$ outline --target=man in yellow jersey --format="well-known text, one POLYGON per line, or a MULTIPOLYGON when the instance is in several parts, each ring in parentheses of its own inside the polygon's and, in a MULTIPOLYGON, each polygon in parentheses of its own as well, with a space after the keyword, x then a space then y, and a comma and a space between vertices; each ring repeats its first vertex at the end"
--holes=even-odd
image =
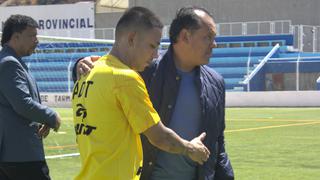
POLYGON ((154 109, 151 102, 143 80, 138 73, 151 63, 152 59, 157 57, 157 49, 160 43, 161 34, 163 25, 153 12, 143 7, 134 7, 127 10, 120 19, 116 27, 116 36, 114 45, 109 54, 102 57, 96 62, 94 67, 88 75, 82 77, 75 83, 72 96, 73 111, 75 130, 79 147, 82 165, 81 171, 75 179, 96 180, 120 180, 139 179, 142 163, 142 148, 139 134, 143 133, 153 145, 167 152, 183 154, 202 165, 207 159, 210 153, 207 148, 203 145, 202 141, 205 137, 205 133, 203 133, 189 142, 181 138, 174 132, 162 124, 158 115, 154 109))

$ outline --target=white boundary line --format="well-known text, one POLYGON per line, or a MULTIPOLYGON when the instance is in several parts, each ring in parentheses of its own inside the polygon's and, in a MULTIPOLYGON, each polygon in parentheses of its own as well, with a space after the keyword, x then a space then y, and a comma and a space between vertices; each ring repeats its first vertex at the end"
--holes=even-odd
POLYGON ((55 159, 59 158, 70 157, 78 156, 81 154, 79 153, 70 153, 72 154, 68 154, 56 155, 46 156, 45 159, 55 159))
MULTIPOLYGON (((274 126, 265 126, 253 128, 236 129, 232 130, 225 130, 225 133, 239 132, 242 131, 251 131, 264 129, 277 128, 283 127, 298 126, 308 125, 315 124, 320 124, 320 122, 314 121, 312 122, 299 123, 293 124, 276 125, 274 126)), ((54 159, 68 157, 73 157, 78 156, 81 154, 79 153, 72 153, 70 154, 54 155, 50 156, 46 156, 45 159, 54 159)), ((276 122, 275 120, 274 122, 276 122)))

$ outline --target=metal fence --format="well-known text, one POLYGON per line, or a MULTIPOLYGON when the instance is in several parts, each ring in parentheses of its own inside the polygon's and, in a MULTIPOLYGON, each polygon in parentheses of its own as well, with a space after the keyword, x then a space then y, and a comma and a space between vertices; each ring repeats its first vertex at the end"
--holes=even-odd
POLYGON ((279 20, 277 21, 260 21, 242 22, 222 23, 218 23, 217 26, 218 35, 223 36, 247 35, 268 34, 288 34, 292 33, 291 30, 291 21, 289 20, 279 20))
MULTIPOLYGON (((217 23, 217 35, 222 36, 230 36, 253 35, 257 35, 280 34, 294 34, 294 48, 300 51, 305 52, 320 52, 320 26, 296 25, 292 25, 291 20, 278 20, 276 21, 259 21, 241 22, 221 23, 217 23)), ((100 28, 95 30, 95 37, 98 39, 114 39, 115 33, 115 28, 100 28)), ((164 26, 162 37, 165 38, 169 38, 169 33, 170 25, 164 26)))
POLYGON ((299 25, 298 25, 294 25, 296 26, 292 26, 294 37, 294 47, 303 52, 320 52, 320 26, 299 25))
MULTIPOLYGON (((291 20, 279 20, 277 21, 259 21, 243 22, 221 23, 217 23, 217 35, 222 36, 229 36, 252 35, 257 35, 280 34, 294 34, 294 48, 302 52, 320 52, 320 26, 298 25, 292 25, 291 20)), ((96 39, 105 39, 114 40, 115 36, 115 28, 96 28, 94 33, 96 39)), ((164 26, 162 37, 165 38, 169 38, 169 33, 170 25, 164 26)))

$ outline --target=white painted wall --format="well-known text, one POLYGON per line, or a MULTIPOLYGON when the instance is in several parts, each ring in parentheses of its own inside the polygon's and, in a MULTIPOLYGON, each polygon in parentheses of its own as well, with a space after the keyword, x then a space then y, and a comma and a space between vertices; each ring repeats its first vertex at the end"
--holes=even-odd
POLYGON ((83 3, 69 4, 52 5, 30 6, 20 6, 0 7, 0 32, 2 29, 2 25, 11 15, 15 14, 19 14, 31 16, 33 18, 37 21, 39 26, 38 31, 38 35, 55 36, 65 37, 84 38, 95 38, 94 29, 95 27, 94 2, 81 2, 83 3))
MULTIPOLYGON (((226 106, 229 107, 320 107, 320 91, 263 91, 259 92, 226 92, 226 106)), ((67 108, 71 107, 71 94, 65 93, 41 93, 42 103, 48 106, 53 107, 63 107, 67 108)))
POLYGON ((226 106, 229 107, 320 107, 320 91, 263 91, 259 92, 226 92, 226 106))
POLYGON ((72 107, 71 102, 72 94, 68 93, 41 93, 40 95, 42 103, 50 107, 68 108, 72 107))

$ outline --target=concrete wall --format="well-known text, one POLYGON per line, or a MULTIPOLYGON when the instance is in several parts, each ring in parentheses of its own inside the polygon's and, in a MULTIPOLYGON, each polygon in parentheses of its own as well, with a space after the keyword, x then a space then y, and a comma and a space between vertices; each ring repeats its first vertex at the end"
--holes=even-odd
POLYGON ((283 20, 292 20, 292 24, 316 25, 320 25, 320 0, 129 0, 129 6, 143 6, 149 8, 161 17, 165 24, 170 24, 171 21, 175 14, 177 9, 183 6, 188 6, 195 5, 204 7, 214 14, 215 20, 217 23, 228 22, 258 21, 283 20))
POLYGON ((226 92, 226 106, 229 107, 320 107, 320 91, 267 91, 263 92, 226 92))
POLYGON ((72 94, 68 93, 40 93, 41 101, 44 105, 51 107, 66 108, 68 108, 72 107, 72 94))
POLYGON ((106 28, 115 28, 117 23, 121 16, 122 16, 123 12, 110 12, 108 13, 96 13, 95 16, 95 38, 100 39, 114 39, 114 30, 108 29, 103 29, 106 28))
MULTIPOLYGON (((226 92, 226 106, 229 107, 320 107, 320 91, 266 91, 262 92, 226 92)), ((60 107, 67 108, 71 107, 72 94, 67 93, 41 93, 41 97, 42 103, 50 107, 60 107)))
POLYGON ((115 27, 118 21, 123 13, 124 12, 113 12, 111 13, 96 13, 95 16, 95 28, 110 28, 115 27))

